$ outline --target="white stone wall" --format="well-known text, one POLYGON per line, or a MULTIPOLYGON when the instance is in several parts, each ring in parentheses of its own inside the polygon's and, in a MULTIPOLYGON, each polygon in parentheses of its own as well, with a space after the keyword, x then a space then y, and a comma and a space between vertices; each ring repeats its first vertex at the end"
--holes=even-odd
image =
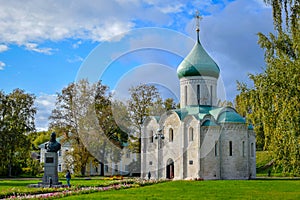
POLYGON ((104 174, 105 176, 118 175, 126 175, 130 173, 127 168, 131 163, 137 160, 137 156, 136 153, 132 153, 129 149, 128 147, 124 147, 121 152, 122 154, 121 158, 119 162, 113 162, 112 160, 108 160, 104 165, 104 174))
POLYGON ((213 77, 201 76, 194 76, 190 77, 184 77, 180 79, 180 102, 181 108, 192 105, 209 105, 216 106, 217 104, 217 79, 213 77), (198 92, 197 85, 199 85, 200 95, 196 93, 198 92), (198 100, 199 97, 199 102, 198 100))
POLYGON ((199 177, 200 160, 198 159, 200 156, 200 148, 199 150, 200 142, 200 125, 199 121, 194 118, 196 117, 190 116, 189 116, 185 118, 184 123, 184 139, 183 144, 184 142, 183 154, 182 158, 183 164, 182 162, 183 170, 183 179, 190 179, 199 178, 200 176, 199 177))
POLYGON ((158 139, 153 138, 157 132, 159 125, 156 120, 155 118, 151 118, 149 117, 144 125, 141 138, 141 177, 146 179, 148 176, 149 171, 151 173, 151 177, 156 179, 157 177, 157 170, 158 164, 157 160, 158 154, 158 139))
POLYGON ((248 150, 247 146, 248 142, 249 144, 246 124, 241 124, 227 123, 222 125, 221 140, 221 146, 220 151, 221 160, 220 164, 221 168, 221 179, 248 179, 249 177, 248 154, 248 150), (229 142, 232 141, 232 155, 230 155, 230 147, 229 142), (242 146, 244 140, 245 144, 244 156, 242 146))
POLYGON ((165 136, 165 138, 162 142, 163 147, 159 153, 163 156, 158 159, 163 161, 158 165, 160 170, 159 178, 166 178, 167 174, 166 173, 166 169, 167 163, 169 159, 172 159, 174 163, 174 179, 182 179, 182 148, 183 150, 182 142, 183 140, 181 128, 182 125, 180 120, 178 116, 175 112, 172 112, 165 120, 162 124, 163 124, 163 132, 165 136), (170 141, 170 129, 174 130, 173 131, 173 141, 170 141))
POLYGON ((256 178, 256 139, 255 134, 253 130, 248 130, 249 143, 248 146, 249 154, 248 152, 249 160, 249 178, 256 178), (252 147, 254 149, 251 149, 251 145, 252 147))
POLYGON ((200 158, 200 177, 204 179, 219 179, 220 177, 220 152, 219 154, 220 146, 220 126, 205 126, 201 128, 201 134, 200 132, 201 137, 200 158))
POLYGON ((163 115, 159 123, 153 118, 145 124, 142 136, 142 178, 147 178, 149 170, 151 173, 151 178, 155 179, 168 177, 166 168, 167 164, 170 159, 174 162, 174 179, 192 179, 196 178, 213 179, 242 179, 255 178, 256 174, 255 149, 255 135, 252 130, 248 130, 246 124, 240 123, 224 123, 217 126, 204 126, 200 127, 200 121, 193 116, 188 116, 181 122, 178 116, 175 112, 169 112, 163 115), (164 140, 156 139, 151 139, 152 134, 155 134, 158 128, 163 128, 164 140), (173 129, 173 141, 170 141, 170 129, 173 129), (232 141, 232 156, 230 153, 229 141, 232 141), (189 138, 191 129, 193 130, 193 139, 189 138), (159 142, 161 142, 161 148, 159 149, 159 142))

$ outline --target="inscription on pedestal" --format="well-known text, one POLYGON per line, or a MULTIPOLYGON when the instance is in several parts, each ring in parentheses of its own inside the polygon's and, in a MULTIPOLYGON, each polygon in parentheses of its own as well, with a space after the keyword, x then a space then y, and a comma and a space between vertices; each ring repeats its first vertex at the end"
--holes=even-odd
POLYGON ((52 157, 46 157, 46 163, 53 163, 54 162, 54 158, 52 157))

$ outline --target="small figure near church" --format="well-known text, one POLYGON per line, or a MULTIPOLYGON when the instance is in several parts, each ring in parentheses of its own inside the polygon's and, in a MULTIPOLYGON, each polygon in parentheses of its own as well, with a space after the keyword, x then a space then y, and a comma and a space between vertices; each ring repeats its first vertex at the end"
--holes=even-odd
POLYGON ((69 170, 67 170, 66 177, 68 187, 71 187, 70 181, 71 179, 71 174, 69 170))
POLYGON ((48 153, 49 152, 56 152, 60 150, 61 149, 61 145, 60 143, 56 141, 56 134, 57 133, 53 132, 51 133, 51 137, 49 141, 45 146, 45 147, 48 153))

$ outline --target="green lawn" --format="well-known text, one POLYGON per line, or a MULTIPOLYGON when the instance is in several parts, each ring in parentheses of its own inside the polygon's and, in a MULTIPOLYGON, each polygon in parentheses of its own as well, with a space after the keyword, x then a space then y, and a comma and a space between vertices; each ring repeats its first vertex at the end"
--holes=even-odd
MULTIPOLYGON (((131 199, 203 199, 268 199, 272 200, 281 199, 300 199, 300 180, 222 180, 216 181, 174 181, 161 183, 153 185, 128 189, 100 192, 70 196, 62 199, 131 199)), ((0 180, 0 194, 7 194, 12 192, 19 193, 35 192, 37 193, 46 192, 41 188, 28 188, 27 185, 30 184, 38 183, 41 179, 27 180, 9 180, 0 180)), ((71 184, 79 186, 99 186, 111 184, 111 181, 109 181, 97 178, 92 178, 92 180, 87 180, 83 178, 73 178, 71 184)), ((62 179, 63 183, 65 183, 65 179, 62 179)), ((56 189, 49 189, 54 191, 56 189)))
POLYGON ((141 199, 272 199, 270 200, 279 199, 300 199, 300 180, 253 180, 249 181, 235 180, 222 180, 218 181, 175 181, 157 184, 138 188, 134 188, 116 191, 108 191, 82 195, 78 196, 70 196, 62 199, 120 199, 124 200, 141 199))

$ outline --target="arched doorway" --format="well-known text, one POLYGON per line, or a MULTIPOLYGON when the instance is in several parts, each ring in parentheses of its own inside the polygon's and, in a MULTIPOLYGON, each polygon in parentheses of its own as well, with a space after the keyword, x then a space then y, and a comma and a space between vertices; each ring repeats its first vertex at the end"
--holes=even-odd
POLYGON ((166 169, 166 178, 169 179, 173 179, 174 177, 174 161, 170 158, 169 160, 168 158, 166 169))
POLYGON ((104 165, 101 161, 100 164, 100 171, 99 175, 102 176, 104 176, 104 165))

